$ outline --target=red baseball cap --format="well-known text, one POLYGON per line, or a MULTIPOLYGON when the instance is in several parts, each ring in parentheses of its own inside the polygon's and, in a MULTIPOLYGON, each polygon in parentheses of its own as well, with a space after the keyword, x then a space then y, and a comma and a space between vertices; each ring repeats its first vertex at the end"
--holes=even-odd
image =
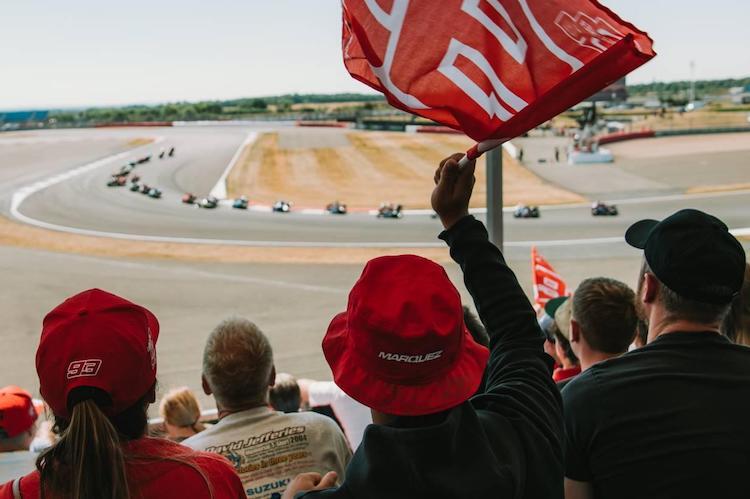
POLYGON ((413 255, 378 257, 367 263, 361 276, 350 292, 347 309, 332 320, 322 344, 324 353, 337 385, 355 400, 382 413, 400 416, 426 415, 446 410, 462 403, 475 393, 481 381, 489 354, 488 350, 474 341, 464 323, 460 295, 441 266, 429 260, 413 255))
POLYGON ((145 308, 110 293, 97 289, 91 289, 70 297, 48 314, 44 319, 39 347, 36 356, 36 367, 40 382, 40 393, 56 416, 67 417, 74 401, 68 399, 72 390, 81 387, 90 387, 102 390, 110 397, 109 404, 101 407, 107 415, 116 415, 127 409, 144 396, 155 383, 157 366, 155 346, 159 332, 159 324, 155 316, 145 308))
POLYGON ((30 393, 16 386, 7 386, 0 389, 0 436, 7 438, 12 438, 30 429, 38 417, 38 412, 34 404, 30 393))

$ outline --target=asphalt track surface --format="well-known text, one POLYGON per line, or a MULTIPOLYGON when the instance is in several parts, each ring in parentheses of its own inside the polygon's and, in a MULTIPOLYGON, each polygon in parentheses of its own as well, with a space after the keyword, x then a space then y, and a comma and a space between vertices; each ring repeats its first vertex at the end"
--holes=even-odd
MULTIPOLYGON (((343 216, 242 212, 223 206, 216 210, 202 210, 179 203, 184 191, 206 196, 250 133, 263 130, 243 127, 187 127, 183 128, 34 132, 0 136, 0 210, 10 218, 15 194, 66 172, 104 159, 100 166, 35 191, 16 206, 17 212, 30 219, 79 231, 115 233, 125 237, 212 239, 243 245, 270 245, 333 246, 332 252, 343 246, 438 246, 439 223, 425 215, 408 215, 400 220, 380 220, 366 213, 343 216), (156 201, 140 194, 104 186, 110 173, 128 160, 150 152, 155 159, 136 169, 146 183, 164 190, 164 198, 156 201), (147 136, 161 138, 162 142, 142 147, 107 163, 106 158, 125 152, 127 140, 147 136), (176 158, 161 161, 155 157, 161 147, 176 146, 176 158)), ((238 313, 257 322, 268 334, 275 349, 278 369, 307 377, 330 378, 330 374, 320 352, 320 340, 331 317, 345 307, 347 293, 361 270, 361 265, 264 264, 217 264, 100 258, 0 246, 0 310, 6 321, 0 333, 0 385, 12 383, 37 391, 33 359, 43 314, 69 295, 92 286, 111 290, 152 308, 163 323, 159 342, 160 382, 163 389, 183 385, 200 390, 200 357, 206 335, 221 318, 238 313)), ((530 291, 528 247, 535 242, 573 287, 585 277, 604 274, 635 285, 640 255, 621 239, 628 224, 642 218, 659 218, 685 207, 699 208, 721 217, 733 229, 750 227, 750 191, 684 197, 673 188, 619 200, 621 216, 613 218, 592 218, 586 206, 544 207, 539 220, 514 220, 506 213, 506 253, 524 288, 530 291)), ((314 131, 280 129, 293 148, 295 142, 320 143, 340 141, 340 131, 314 131)), ((448 265, 448 273, 468 301, 457 267, 448 265)), ((613 184, 611 201, 625 190, 613 184)), ((693 173, 688 168, 680 179, 693 173)))
MULTIPOLYGON (((181 194, 188 191, 204 197, 211 191, 246 138, 259 131, 242 127, 186 127, 140 130, 139 135, 156 137, 157 142, 108 161, 106 156, 99 166, 76 176, 36 190, 14 206, 11 214, 24 221, 77 232, 138 239, 208 242, 251 246, 402 247, 440 246, 435 236, 440 224, 426 215, 408 215, 399 220, 383 220, 366 213, 352 213, 345 216, 313 215, 296 212, 283 214, 236 210, 224 205, 215 210, 206 210, 180 203, 181 194), (163 199, 155 200, 123 188, 106 188, 107 177, 128 159, 151 153, 153 160, 135 169, 145 183, 163 189, 163 199), (161 147, 176 147, 177 154, 174 158, 159 160, 157 155, 161 147)), ((586 205, 542 208, 542 218, 531 220, 517 220, 505 212, 506 246, 509 251, 526 250, 533 244, 548 248, 555 254, 577 254, 580 246, 606 246, 602 250, 615 255, 623 255, 622 233, 631 223, 643 218, 660 218, 686 206, 701 209, 719 216, 732 228, 747 228, 750 224, 747 207, 750 203, 750 192, 739 192, 683 196, 666 186, 662 192, 650 190, 648 197, 615 199, 621 210, 620 217, 592 217, 586 205)), ((301 141, 307 148, 312 144, 308 137, 339 142, 342 131, 288 129, 281 129, 282 139, 293 147, 301 141)), ((119 133, 135 133, 105 130, 89 132, 96 141, 103 142, 119 133)), ((613 196, 619 194, 613 184, 613 196)), ((338 197, 332 191, 331 199, 338 197)))

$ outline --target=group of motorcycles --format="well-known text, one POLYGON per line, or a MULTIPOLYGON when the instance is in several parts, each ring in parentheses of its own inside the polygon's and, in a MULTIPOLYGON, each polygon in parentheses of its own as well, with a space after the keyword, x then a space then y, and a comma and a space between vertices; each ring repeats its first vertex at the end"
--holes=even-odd
MULTIPOLYGON (((619 213, 618 209, 616 205, 610 205, 601 201, 595 201, 591 206, 591 216, 617 216, 619 213)), ((538 206, 534 206, 519 204, 514 209, 513 214, 514 218, 540 218, 540 210, 538 206)))
MULTIPOLYGON (((141 182, 140 176, 132 173, 136 167, 151 161, 152 155, 147 155, 124 165, 116 172, 110 175, 110 179, 107 183, 107 187, 125 187, 130 179, 130 191, 140 193, 155 199, 162 198, 162 190, 141 182)), ((193 205, 206 209, 216 209, 219 204, 219 199, 211 195, 199 199, 195 194, 188 192, 181 197, 182 203, 193 205)), ((403 208, 402 204, 382 203, 376 214, 376 218, 399 219, 403 217, 403 208)), ((616 205, 610 205, 601 201, 597 201, 591 204, 591 216, 617 216, 619 213, 616 205)), ((540 210, 538 206, 519 204, 514 209, 513 214, 514 218, 540 218, 540 210)), ((344 215, 348 213, 347 205, 337 200, 325 206, 326 212, 333 215, 344 215)), ((271 207, 273 212, 280 213, 289 213, 292 209, 292 203, 284 200, 278 200, 271 207)), ((247 210, 250 202, 246 196, 241 196, 232 200, 232 208, 242 210, 247 210)), ((160 160, 175 155, 175 146, 168 149, 162 148, 158 156, 160 160)))
MULTIPOLYGON (((198 198, 195 194, 188 192, 183 195, 181 199, 182 203, 186 204, 195 205, 201 208, 212 209, 216 208, 219 204, 219 200, 213 196, 208 196, 204 198, 198 198)), ((403 206, 389 203, 383 203, 379 208, 376 216, 379 218, 401 218, 403 215, 403 206)), ((337 200, 326 205, 325 210, 328 214, 335 215, 344 215, 348 213, 347 205, 337 200)), ((292 203, 284 200, 277 200, 271 207, 272 212, 279 213, 290 213, 292 210, 292 203)), ((249 205, 249 199, 245 196, 241 196, 232 200, 232 207, 236 209, 247 210, 249 205)))
MULTIPOLYGON (((163 194, 161 190, 155 187, 142 183, 140 175, 133 174, 134 169, 138 166, 150 162, 152 158, 151 154, 132 161, 124 165, 116 172, 110 175, 110 179, 107 183, 107 187, 125 187, 128 183, 128 177, 130 181, 129 191, 133 192, 138 192, 154 199, 160 199, 163 194)), ((173 157, 175 153, 175 147, 170 147, 169 150, 162 148, 158 157, 163 160, 166 157, 173 157)))

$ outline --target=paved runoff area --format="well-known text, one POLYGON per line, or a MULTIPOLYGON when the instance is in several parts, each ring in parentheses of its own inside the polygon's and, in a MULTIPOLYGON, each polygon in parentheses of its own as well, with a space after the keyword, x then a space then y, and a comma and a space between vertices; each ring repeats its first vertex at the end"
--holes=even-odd
MULTIPOLYGON (((153 309, 162 324, 158 345, 160 390, 185 385, 200 393, 200 358, 206 336, 223 317, 241 315, 257 323, 272 339, 278 370, 306 377, 331 378, 319 348, 330 318, 345 308, 348 291, 357 278, 366 259, 383 252, 414 252, 441 261, 467 300, 459 269, 449 261, 447 250, 436 238, 441 226, 427 214, 407 214, 402 220, 382 220, 364 212, 339 217, 298 213, 284 214, 233 210, 228 205, 205 211, 179 202, 185 190, 203 197, 212 191, 251 134, 277 133, 282 147, 347 147, 346 132, 287 128, 189 127, 169 129, 120 129, 28 132, 0 134, 0 275, 0 309, 5 321, 0 337, 0 380, 39 392, 33 361, 43 315, 66 297, 87 288, 100 286, 153 309), (174 159, 152 161, 136 168, 144 182, 164 190, 160 200, 105 185, 109 175, 128 160, 173 146, 177 148, 174 159)), ((607 275, 635 286, 641 257, 621 239, 626 226, 641 218, 658 218, 684 207, 696 207, 723 218, 733 230, 750 228, 750 192, 742 185, 750 180, 750 136, 704 136, 641 140, 612 146, 618 163, 574 168, 554 163, 554 147, 564 147, 557 138, 531 137, 518 142, 525 150, 524 167, 546 182, 588 200, 600 198, 618 203, 620 217, 593 219, 585 203, 542 208, 539 220, 515 220, 506 212, 506 253, 523 286, 531 293, 529 251, 533 243, 572 287, 588 276, 607 275), (716 188, 697 195, 702 185, 716 188)))

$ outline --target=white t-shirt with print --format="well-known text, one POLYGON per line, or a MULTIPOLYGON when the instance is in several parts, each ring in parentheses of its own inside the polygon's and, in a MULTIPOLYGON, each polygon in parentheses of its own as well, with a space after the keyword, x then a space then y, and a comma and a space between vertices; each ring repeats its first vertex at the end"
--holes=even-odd
POLYGON ((277 412, 265 406, 226 415, 215 425, 183 441, 182 444, 194 449, 222 454, 232 462, 243 483, 247 496, 254 499, 270 499, 274 493, 281 494, 297 474, 307 472, 317 472, 323 475, 331 470, 337 472, 340 481, 344 480, 345 469, 352 455, 345 437, 336 423, 331 418, 310 412, 288 413, 277 412))

